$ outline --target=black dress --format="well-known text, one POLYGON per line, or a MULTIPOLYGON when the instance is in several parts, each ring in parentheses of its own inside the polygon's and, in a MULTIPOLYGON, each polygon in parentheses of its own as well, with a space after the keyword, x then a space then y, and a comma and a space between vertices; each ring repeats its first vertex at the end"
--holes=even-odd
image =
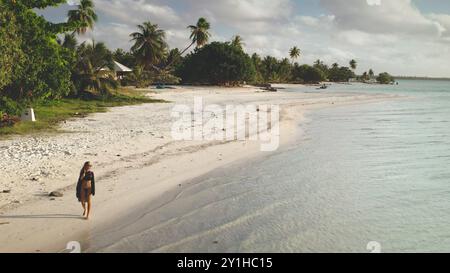
POLYGON ((81 173, 77 184, 76 191, 76 196, 80 203, 83 200, 87 200, 87 199, 90 195, 95 196, 95 177, 93 172, 89 171, 83 176, 81 173), (91 186, 90 190, 88 189, 82 189, 83 180, 84 181, 91 181, 91 186))

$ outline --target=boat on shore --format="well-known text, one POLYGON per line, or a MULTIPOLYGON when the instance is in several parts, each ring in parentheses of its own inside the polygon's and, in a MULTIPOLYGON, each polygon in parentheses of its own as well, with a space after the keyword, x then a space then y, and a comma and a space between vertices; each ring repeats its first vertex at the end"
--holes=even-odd
POLYGON ((265 84, 258 86, 262 89, 261 90, 269 92, 277 92, 278 90, 279 89, 274 87, 270 84, 265 84))
POLYGON ((325 84, 321 85, 321 86, 317 88, 317 90, 321 90, 328 89, 328 86, 325 84))

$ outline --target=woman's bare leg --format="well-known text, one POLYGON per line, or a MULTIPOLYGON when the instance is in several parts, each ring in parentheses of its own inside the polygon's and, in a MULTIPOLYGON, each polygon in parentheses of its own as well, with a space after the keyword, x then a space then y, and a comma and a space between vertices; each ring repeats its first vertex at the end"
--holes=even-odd
POLYGON ((86 197, 84 193, 84 191, 82 191, 80 199, 82 205, 83 211, 84 209, 83 216, 84 218, 86 214, 86 197))
POLYGON ((90 219, 89 218, 89 217, 91 210, 91 196, 88 196, 87 201, 87 209, 86 220, 90 219))
POLYGON ((82 206, 83 210, 84 210, 83 214, 83 218, 86 214, 86 206, 84 202, 84 201, 81 202, 82 206))

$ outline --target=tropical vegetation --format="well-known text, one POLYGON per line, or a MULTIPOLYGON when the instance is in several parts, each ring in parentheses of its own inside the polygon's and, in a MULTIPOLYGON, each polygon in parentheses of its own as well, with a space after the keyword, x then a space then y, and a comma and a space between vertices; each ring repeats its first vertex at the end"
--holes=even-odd
POLYGON ((376 80, 380 83, 383 84, 390 84, 395 82, 394 76, 393 78, 389 73, 385 72, 381 73, 380 73, 376 80))
POLYGON ((318 83, 323 81, 327 79, 326 78, 325 73, 321 70, 315 67, 308 65, 301 65, 295 64, 292 73, 292 77, 293 82, 306 83, 318 83))
POLYGON ((89 29, 93 29, 96 21, 97 23, 98 17, 94 9, 94 4, 92 0, 80 0, 80 3, 75 10, 70 10, 68 13, 68 22, 73 23, 78 25, 74 31, 78 34, 85 34, 89 29))
POLYGON ((157 68, 156 65, 160 63, 163 59, 166 53, 167 45, 166 40, 165 42, 166 35, 164 30, 160 29, 158 25, 150 22, 144 22, 143 24, 137 26, 139 30, 138 32, 135 32, 130 35, 134 44, 131 48, 132 52, 135 56, 139 65, 143 66, 147 70, 157 68))
POLYGON ((65 0, 22 1, 10 0, 0 0, 0 112, 1 124, 14 123, 15 119, 26 107, 31 106, 45 112, 44 107, 62 102, 66 107, 72 99, 77 108, 84 101, 87 105, 94 101, 122 101, 126 103, 143 102, 144 98, 128 100, 123 94, 118 93, 122 86, 147 87, 152 84, 203 84, 228 85, 280 83, 318 83, 323 81, 346 82, 353 78, 364 82, 376 80, 384 84, 391 83, 395 80, 388 73, 382 73, 376 77, 372 69, 359 76, 355 74, 358 64, 356 60, 350 60, 347 66, 340 66, 337 62, 329 66, 319 59, 311 65, 300 63, 303 52, 298 46, 291 47, 283 58, 255 54, 249 55, 244 48, 244 37, 235 34, 229 42, 211 42, 211 25, 206 18, 199 18, 195 24, 187 26, 186 38, 190 39, 188 45, 182 49, 169 47, 165 31, 157 23, 148 21, 136 26, 136 31, 130 34, 132 45, 129 50, 119 49, 112 51, 101 41, 90 41, 79 44, 77 39, 93 29, 98 19, 93 0, 82 0, 67 15, 67 22, 53 23, 38 15, 35 10, 66 3, 65 0), (120 76, 114 73, 115 65, 114 60, 130 68, 134 71, 120 76))
POLYGON ((289 54, 289 55, 293 62, 300 57, 301 53, 300 49, 296 46, 294 46, 294 47, 290 49, 289 54))
POLYGON ((256 72, 253 64, 251 58, 238 47, 228 43, 213 42, 199 49, 193 53, 186 56, 183 62, 176 72, 176 75, 183 79, 183 83, 196 84, 234 85, 254 80, 256 72))
MULTIPOLYGON (((70 65, 74 57, 71 52, 57 43, 57 35, 66 31, 74 30, 77 22, 57 24, 50 23, 34 12, 32 8, 42 8, 48 5, 59 4, 62 0, 32 1, 24 1, 2 0, 0 10, 1 21, 13 22, 14 27, 4 28, 2 23, 0 41, 10 44, 5 49, 10 52, 7 57, 3 57, 6 64, 0 66, 0 75, 9 75, 1 82, 0 95, 0 110, 12 114, 19 114, 24 106, 39 100, 59 99, 67 95, 72 88, 70 65)), ((1 52, 0 56, 7 55, 1 52)))
POLYGON ((58 5, 66 1, 63 0, 28 1, 0 0, 0 113, 1 125, 12 125, 18 121, 14 116, 20 116, 24 108, 32 106, 39 112, 38 116, 41 121, 30 125, 21 124, 8 129, 2 128, 0 133, 13 132, 19 133, 24 126, 30 129, 38 130, 46 119, 43 112, 49 102, 53 104, 63 100, 66 106, 72 103, 79 106, 81 98, 87 104, 101 103, 108 105, 150 102, 151 100, 143 97, 133 98, 118 93, 118 85, 116 80, 105 72, 111 65, 112 58, 109 50, 103 43, 94 43, 77 45, 76 34, 81 34, 91 29, 96 19, 92 0, 82 0, 76 11, 69 11, 67 23, 52 23, 37 14, 35 10, 58 5))
POLYGON ((200 48, 208 43, 209 39, 211 35, 209 32, 210 28, 210 24, 206 19, 202 17, 203 18, 199 18, 198 23, 197 21, 196 25, 192 25, 188 26, 188 30, 189 28, 191 32, 190 38, 193 42, 184 50, 183 50, 182 54, 184 53, 195 44, 197 48, 200 48))
POLYGON ((231 45, 238 48, 239 49, 243 50, 243 48, 244 44, 243 39, 240 35, 235 35, 237 36, 234 36, 231 42, 231 45))

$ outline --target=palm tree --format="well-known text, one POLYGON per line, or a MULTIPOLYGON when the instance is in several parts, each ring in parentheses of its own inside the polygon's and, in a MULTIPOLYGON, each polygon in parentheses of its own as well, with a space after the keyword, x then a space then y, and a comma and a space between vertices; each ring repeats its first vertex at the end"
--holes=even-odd
POLYGON ((322 61, 319 59, 315 61, 313 67, 320 70, 324 73, 327 78, 329 74, 329 69, 328 65, 327 65, 322 61))
POLYGON ((73 50, 76 50, 77 43, 78 43, 74 33, 70 34, 66 33, 64 36, 64 40, 61 43, 61 45, 65 48, 73 50))
POLYGON ((57 43, 63 47, 67 49, 69 49, 75 51, 77 46, 78 42, 75 36, 75 33, 65 33, 63 38, 62 39, 58 37, 57 39, 57 43))
POLYGON ((371 70, 370 68, 369 73, 369 77, 372 78, 373 78, 375 74, 372 68, 371 70))
POLYGON ((244 44, 243 42, 243 38, 239 35, 237 35, 232 38, 231 45, 237 48, 242 49, 244 44))
POLYGON ((126 51, 120 48, 118 48, 113 52, 113 56, 114 60, 128 67, 133 68, 136 66, 136 58, 130 51, 126 51))
POLYGON ((85 34, 88 29, 93 29, 95 23, 98 19, 97 15, 94 10, 95 5, 92 0, 81 0, 79 5, 76 6, 79 7, 75 10, 70 10, 68 13, 68 23, 78 23, 79 25, 75 31, 77 34, 85 34))
POLYGON ((256 53, 254 53, 251 57, 251 58, 256 70, 256 81, 259 82, 263 82, 264 80, 262 76, 262 60, 260 56, 256 53))
POLYGON ((210 24, 205 18, 201 17, 203 18, 199 18, 197 24, 188 26, 188 27, 191 31, 190 39, 192 40, 192 43, 185 49, 181 52, 181 56, 182 55, 190 48, 195 44, 198 49, 208 43, 210 36, 211 36, 209 32, 210 26, 210 24))
POLYGON ((175 65, 179 64, 182 59, 181 53, 178 48, 174 48, 169 51, 166 58, 166 64, 171 64, 177 66, 175 65))
POLYGON ((138 65, 133 69, 133 73, 127 76, 128 80, 132 82, 137 88, 147 88, 151 83, 152 82, 150 72, 145 70, 143 66, 138 65))
POLYGON ((155 68, 156 70, 160 70, 156 65, 163 60, 166 53, 167 45, 165 38, 165 31, 160 29, 157 24, 153 24, 150 22, 146 22, 142 25, 138 25, 139 32, 134 32, 129 36, 132 37, 131 41, 134 41, 134 45, 132 46, 131 50, 135 55, 139 64, 143 65, 145 69, 155 68))
POLYGON ((288 81, 291 78, 292 66, 288 58, 284 58, 278 63, 277 68, 278 66, 278 77, 279 81, 284 82, 288 81))
POLYGON ((293 63, 294 61, 294 60, 300 57, 301 53, 300 49, 298 47, 294 46, 294 47, 290 49, 289 53, 290 57, 292 60, 293 63))
POLYGON ((112 91, 118 87, 118 84, 113 75, 107 71, 112 71, 114 67, 113 62, 112 53, 107 48, 105 44, 92 42, 92 44, 83 43, 78 47, 77 52, 78 59, 73 77, 78 90, 89 93, 98 94, 104 96, 111 94, 112 91))
POLYGON ((261 72, 264 79, 269 82, 279 81, 278 66, 278 60, 274 57, 270 56, 266 56, 262 61, 261 68, 261 72))
MULTIPOLYGON (((204 18, 203 17, 199 18, 196 25, 191 25, 186 28, 191 29, 191 33, 190 38, 192 42, 180 53, 180 57, 181 56, 187 51, 188 51, 195 43, 197 48, 199 48, 207 44, 211 35, 210 35, 209 31, 210 27, 210 23, 204 18)), ((167 70, 173 63, 176 59, 173 59, 173 61, 167 64, 167 65, 164 70, 167 70)))
POLYGON ((357 64, 356 60, 352 59, 349 63, 351 68, 353 69, 351 70, 356 70, 357 66, 357 64))
POLYGON ((190 39, 194 42, 192 43, 196 43, 198 48, 202 47, 203 46, 208 43, 209 37, 211 36, 209 32, 210 27, 210 23, 204 18, 202 17, 201 19, 200 17, 196 25, 191 25, 187 27, 191 30, 191 34, 190 39))
POLYGON ((362 79, 365 81, 366 80, 368 80, 368 73, 366 72, 365 71, 362 75, 362 79))

